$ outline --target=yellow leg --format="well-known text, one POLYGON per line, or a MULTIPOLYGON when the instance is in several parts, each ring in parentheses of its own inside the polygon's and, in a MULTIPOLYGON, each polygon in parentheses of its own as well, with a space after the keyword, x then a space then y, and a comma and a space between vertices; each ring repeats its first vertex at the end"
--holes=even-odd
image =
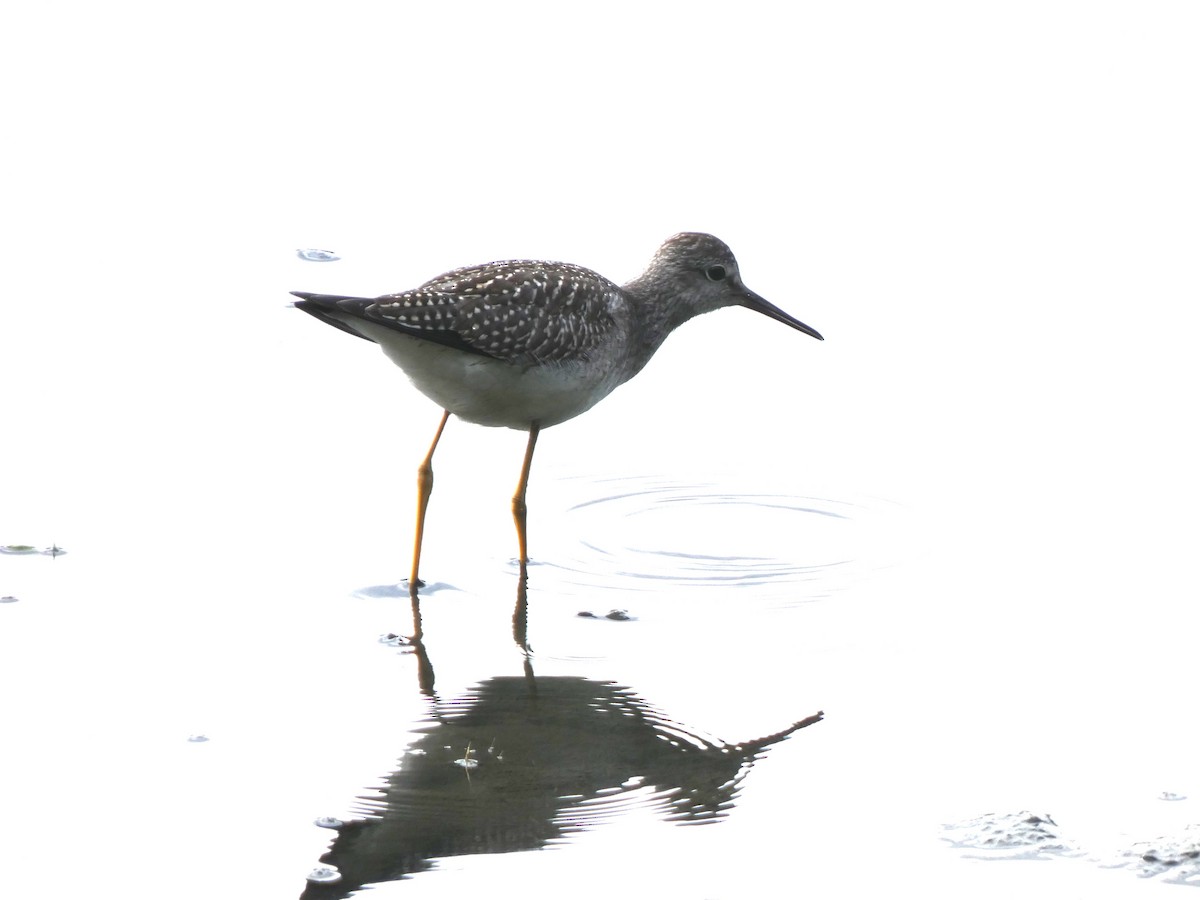
POLYGON ((444 412, 428 452, 418 469, 418 498, 416 524, 411 574, 409 582, 411 596, 415 596, 420 585, 418 573, 423 537, 425 516, 433 485, 432 458, 450 414, 448 410, 444 412))
POLYGON ((528 559, 526 521, 526 492, 532 459, 539 431, 538 423, 533 423, 530 429, 527 447, 516 492, 512 500, 512 509, 518 535, 519 555, 519 563, 523 575, 528 559))

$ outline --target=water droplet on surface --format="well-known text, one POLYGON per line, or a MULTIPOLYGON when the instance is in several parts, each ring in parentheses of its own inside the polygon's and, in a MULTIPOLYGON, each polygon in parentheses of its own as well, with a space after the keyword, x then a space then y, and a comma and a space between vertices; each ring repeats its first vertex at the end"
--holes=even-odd
POLYGON ((307 876, 307 881, 317 883, 330 884, 339 882, 342 877, 341 873, 333 866, 324 865, 313 869, 307 876))
POLYGON ((332 251, 312 248, 305 249, 297 249, 297 255, 302 259, 307 261, 322 262, 336 261, 342 258, 332 251))

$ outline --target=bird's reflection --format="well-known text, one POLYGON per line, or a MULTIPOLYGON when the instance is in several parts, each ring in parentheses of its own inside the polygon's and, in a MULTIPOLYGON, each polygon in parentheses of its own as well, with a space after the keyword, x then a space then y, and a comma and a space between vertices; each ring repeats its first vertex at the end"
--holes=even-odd
POLYGON ((459 699, 433 702, 432 721, 372 796, 362 798, 356 820, 341 826, 329 852, 320 861, 342 873, 337 884, 309 884, 303 898, 339 898, 366 884, 394 880, 424 870, 439 857, 533 849, 596 822, 621 801, 649 804, 670 821, 695 823, 719 818, 732 805, 741 781, 759 755, 791 733, 822 719, 819 712, 777 733, 730 746, 694 735, 651 708, 628 688, 578 677, 510 677, 490 678, 459 699))
POLYGON ((524 652, 524 675, 488 678, 459 698, 443 699, 434 692, 434 671, 424 644, 419 598, 412 597, 413 627, 412 648, 417 658, 419 687, 430 700, 428 721, 416 730, 420 735, 371 795, 361 797, 353 820, 336 824, 337 834, 321 868, 341 874, 336 883, 310 880, 301 898, 342 898, 365 885, 400 879, 428 868, 437 857, 534 849, 605 819, 626 803, 656 809, 666 821, 702 824, 727 813, 751 765, 772 745, 822 718, 820 711, 776 733, 733 744, 697 735, 652 707, 629 688, 614 683, 583 678, 535 676, 527 641, 526 571, 521 567, 512 635, 524 652))

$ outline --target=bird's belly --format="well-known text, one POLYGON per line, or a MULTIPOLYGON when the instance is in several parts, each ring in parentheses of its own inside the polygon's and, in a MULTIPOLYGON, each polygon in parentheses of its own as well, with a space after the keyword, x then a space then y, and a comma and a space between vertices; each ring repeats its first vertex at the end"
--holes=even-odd
POLYGON ((583 413, 610 393, 621 381, 615 368, 580 362, 525 366, 462 351, 381 328, 367 336, 378 342, 386 355, 404 370, 416 388, 443 408, 462 419, 476 424, 527 430, 534 421, 547 428, 583 413))

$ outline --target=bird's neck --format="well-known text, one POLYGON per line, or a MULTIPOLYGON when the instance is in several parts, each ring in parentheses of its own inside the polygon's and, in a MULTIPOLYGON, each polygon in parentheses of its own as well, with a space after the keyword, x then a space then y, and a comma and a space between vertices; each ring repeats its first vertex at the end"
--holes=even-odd
POLYGON ((631 378, 639 372, 661 346, 669 334, 685 322, 704 311, 684 301, 677 292, 658 290, 635 281, 626 286, 632 297, 631 306, 631 339, 628 347, 627 378, 631 378))

